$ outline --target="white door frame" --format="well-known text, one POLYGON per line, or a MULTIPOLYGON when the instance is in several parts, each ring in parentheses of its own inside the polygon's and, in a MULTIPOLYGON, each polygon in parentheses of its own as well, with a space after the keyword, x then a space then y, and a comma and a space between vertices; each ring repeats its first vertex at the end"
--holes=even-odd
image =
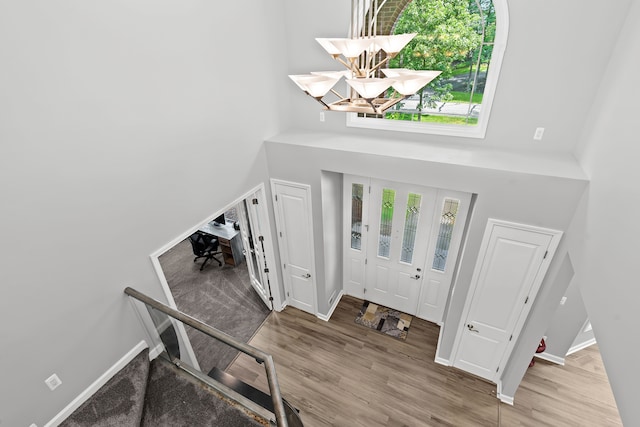
MULTIPOLYGON (((310 258, 309 272, 312 286, 312 314, 318 315, 317 298, 317 287, 315 261, 315 249, 313 228, 312 207, 312 197, 310 185, 272 178, 270 181, 274 206, 274 215, 278 232, 280 233, 285 228, 279 213, 277 197, 276 185, 281 185, 301 189, 306 192, 306 209, 308 213, 307 224, 309 228, 309 242, 310 246, 309 250, 310 258)), ((280 238, 279 250, 282 267, 289 262, 285 246, 280 238)), ((286 273, 283 268, 282 272, 285 291, 291 295, 292 291, 290 280, 287 280, 286 273)), ((285 298, 286 305, 290 302, 290 298, 285 298)))
MULTIPOLYGON (((230 208, 234 207, 244 200, 250 197, 255 193, 260 193, 263 200, 267 201, 264 183, 261 183, 245 193, 224 207, 197 224, 191 227, 157 250, 150 254, 150 259, 154 268, 164 294, 167 301, 167 305, 174 309, 178 310, 170 288, 159 261, 159 257, 187 238, 204 225, 216 218, 230 208)), ((264 203, 260 212, 264 217, 264 226, 263 235, 265 239, 265 254, 267 261, 270 266, 275 266, 275 248, 272 237, 269 217, 264 203)), ((187 357, 194 368, 200 369, 185 329, 181 322, 174 322, 180 343, 183 347, 180 348, 186 352, 185 357, 187 357)), ((279 290, 278 278, 276 274, 272 274, 268 276, 271 284, 274 309, 279 312, 283 306, 283 300, 279 290)))
POLYGON ((476 286, 478 282, 486 251, 490 242, 492 229, 496 226, 510 227, 538 233, 551 235, 551 239, 547 250, 547 254, 542 261, 537 274, 531 286, 529 293, 531 299, 529 303, 525 304, 514 326, 513 338, 508 342, 498 365, 498 370, 495 375, 490 381, 499 384, 499 380, 509 359, 520 332, 527 318, 556 251, 563 233, 562 231, 524 224, 489 218, 478 254, 478 257, 462 313, 460 317, 454 342, 451 362, 455 366, 464 333, 476 286))

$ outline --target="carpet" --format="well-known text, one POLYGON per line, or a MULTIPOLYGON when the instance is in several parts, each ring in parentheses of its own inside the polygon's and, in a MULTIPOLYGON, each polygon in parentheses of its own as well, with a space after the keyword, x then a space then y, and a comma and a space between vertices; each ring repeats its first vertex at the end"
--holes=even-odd
MULTIPOLYGON (((246 343, 252 337, 268 316, 270 312, 251 285, 248 269, 244 262, 236 267, 225 265, 221 267, 215 262, 209 263, 200 272, 200 262, 194 264, 192 248, 188 240, 184 240, 166 253, 160 256, 159 260, 178 309, 246 343)), ((190 327, 185 327, 202 372, 205 374, 215 367, 225 370, 236 357, 238 351, 190 327)))
POLYGON ((389 308, 365 301, 359 313, 354 321, 359 324, 396 338, 404 340, 406 339, 413 316, 389 308))

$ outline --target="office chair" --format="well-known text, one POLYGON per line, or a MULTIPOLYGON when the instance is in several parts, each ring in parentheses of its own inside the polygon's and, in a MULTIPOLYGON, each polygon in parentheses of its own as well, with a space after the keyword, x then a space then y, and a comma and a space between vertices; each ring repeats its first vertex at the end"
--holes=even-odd
POLYGON ((201 258, 205 258, 205 259, 200 268, 201 272, 209 260, 214 260, 218 262, 219 266, 222 266, 222 262, 213 255, 222 254, 222 251, 217 251, 219 247, 218 239, 214 236, 205 233, 197 232, 188 237, 192 246, 193 252, 196 257, 194 258, 194 262, 201 258))

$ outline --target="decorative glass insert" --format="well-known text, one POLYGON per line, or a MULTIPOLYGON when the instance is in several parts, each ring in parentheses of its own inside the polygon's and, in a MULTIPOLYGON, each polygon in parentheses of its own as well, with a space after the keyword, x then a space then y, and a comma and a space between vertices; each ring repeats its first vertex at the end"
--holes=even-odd
POLYGON ((407 202, 405 222, 403 240, 400 261, 411 264, 414 251, 417 228, 420 214, 421 200, 421 195, 417 194, 409 193, 407 202))
POLYGON ((381 211, 378 254, 379 257, 389 258, 391 242, 392 223, 395 199, 395 190, 389 189, 383 189, 381 211))
POLYGON ((363 184, 354 184, 352 186, 352 197, 351 220, 351 248, 357 250, 361 250, 362 240, 362 218, 363 196, 363 184))
POLYGON ((460 201, 452 199, 445 199, 442 212, 435 253, 432 267, 434 270, 443 271, 445 270, 449 247, 451 240, 460 201))

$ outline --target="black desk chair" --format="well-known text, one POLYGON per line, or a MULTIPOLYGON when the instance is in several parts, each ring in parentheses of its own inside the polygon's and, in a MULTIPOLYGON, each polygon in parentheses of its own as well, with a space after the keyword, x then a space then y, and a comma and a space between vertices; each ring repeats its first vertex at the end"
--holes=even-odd
POLYGON ((201 272, 209 260, 214 260, 218 262, 219 266, 222 266, 222 262, 213 256, 223 252, 218 251, 219 245, 218 239, 214 236, 205 233, 197 232, 188 237, 192 246, 193 252, 196 257, 194 258, 194 262, 201 258, 205 258, 205 259, 200 268, 201 272))

